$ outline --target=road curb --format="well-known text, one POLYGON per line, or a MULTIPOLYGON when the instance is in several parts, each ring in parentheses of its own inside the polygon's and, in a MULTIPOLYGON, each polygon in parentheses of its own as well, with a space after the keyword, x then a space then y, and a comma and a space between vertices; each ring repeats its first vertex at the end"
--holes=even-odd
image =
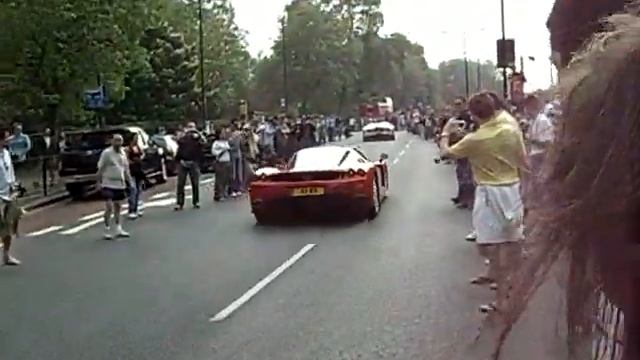
POLYGON ((63 201, 70 198, 69 194, 65 192, 59 194, 51 196, 31 202, 23 206, 23 210, 30 211, 51 205, 55 203, 63 201))

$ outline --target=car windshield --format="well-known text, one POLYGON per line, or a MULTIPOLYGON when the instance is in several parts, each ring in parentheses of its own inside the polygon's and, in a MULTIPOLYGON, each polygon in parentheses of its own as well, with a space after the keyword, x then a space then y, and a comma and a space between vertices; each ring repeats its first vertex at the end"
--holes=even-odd
POLYGON ((95 150, 102 149, 109 146, 110 140, 114 134, 121 134, 124 139, 124 143, 127 144, 133 139, 134 133, 123 129, 116 129, 112 130, 72 133, 67 135, 68 148, 74 150, 95 150))

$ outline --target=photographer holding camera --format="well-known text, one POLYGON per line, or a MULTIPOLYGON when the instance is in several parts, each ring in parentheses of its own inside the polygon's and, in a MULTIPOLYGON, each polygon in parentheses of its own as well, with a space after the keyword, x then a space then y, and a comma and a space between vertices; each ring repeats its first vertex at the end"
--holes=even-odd
POLYGON ((520 175, 523 170, 528 171, 527 159, 521 131, 510 121, 506 121, 502 110, 498 109, 491 96, 485 93, 473 95, 469 103, 469 108, 478 126, 476 131, 467 135, 453 146, 449 146, 449 141, 458 128, 465 125, 461 120, 452 119, 444 127, 440 144, 442 156, 459 159, 467 158, 473 170, 472 174, 477 185, 475 193, 475 203, 472 216, 473 226, 477 233, 476 241, 481 255, 490 260, 488 273, 472 279, 472 284, 486 284, 497 283, 496 303, 481 306, 480 310, 484 312, 506 309, 510 277, 521 253, 519 246, 523 237, 523 207, 520 191, 520 175))
MULTIPOLYGON (((458 186, 458 192, 456 196, 450 200, 460 209, 469 209, 473 208, 474 195, 475 191, 475 186, 469 160, 465 158, 456 159, 456 178, 458 186)), ((467 108, 466 99, 462 97, 458 97, 454 103, 454 117, 450 120, 454 120, 458 125, 454 131, 450 133, 449 146, 452 146, 461 140, 466 135, 474 131, 474 124, 467 108)))

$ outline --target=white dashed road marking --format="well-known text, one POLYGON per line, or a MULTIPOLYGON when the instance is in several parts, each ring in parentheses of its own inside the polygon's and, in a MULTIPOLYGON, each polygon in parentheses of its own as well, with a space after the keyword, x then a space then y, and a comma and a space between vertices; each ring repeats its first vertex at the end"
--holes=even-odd
POLYGON ((150 200, 156 200, 168 197, 172 195, 172 193, 170 192, 163 192, 154 195, 150 197, 150 200))
POLYGON ((399 162, 399 158, 398 158, 394 159, 394 160, 392 164, 394 165, 398 163, 399 162))
POLYGON ((35 237, 47 234, 53 232, 57 231, 63 228, 63 226, 55 225, 57 226, 51 226, 47 228, 29 233, 24 236, 28 237, 35 237))
POLYGON ((61 235, 73 235, 88 228, 103 222, 103 218, 98 218, 89 221, 77 226, 71 228, 60 232, 61 235))
POLYGON ((224 320, 248 301, 285 271, 316 246, 316 244, 308 244, 301 249, 301 250, 286 261, 266 277, 256 284, 239 298, 237 299, 225 308, 209 319, 210 322, 219 322, 224 320))
POLYGON ((103 216, 104 212, 105 211, 100 211, 90 214, 84 216, 77 220, 80 222, 86 221, 98 218, 103 216))

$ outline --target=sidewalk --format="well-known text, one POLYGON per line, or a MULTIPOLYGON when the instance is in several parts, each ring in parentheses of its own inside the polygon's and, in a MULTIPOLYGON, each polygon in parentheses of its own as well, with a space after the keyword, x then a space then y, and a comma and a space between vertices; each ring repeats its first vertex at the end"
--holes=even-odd
POLYGON ((546 280, 534 296, 527 309, 520 319, 515 325, 507 339, 503 353, 502 359, 509 360, 513 359, 522 360, 568 360, 566 312, 567 313, 564 285, 567 276, 566 261, 562 256, 552 268, 546 280))
POLYGON ((20 198, 19 202, 24 209, 28 211, 52 204, 70 198, 68 193, 63 185, 57 185, 49 189, 45 197, 43 189, 27 191, 24 197, 20 198))
MULTIPOLYGON (((537 291, 520 318, 513 327, 505 340, 499 360, 568 360, 567 338, 566 307, 564 284, 567 275, 566 262, 562 257, 554 265, 545 281, 537 291)), ((491 355, 495 349, 495 339, 496 333, 489 329, 483 329, 479 338, 468 350, 464 358, 466 360, 488 360, 492 359, 491 355)))

